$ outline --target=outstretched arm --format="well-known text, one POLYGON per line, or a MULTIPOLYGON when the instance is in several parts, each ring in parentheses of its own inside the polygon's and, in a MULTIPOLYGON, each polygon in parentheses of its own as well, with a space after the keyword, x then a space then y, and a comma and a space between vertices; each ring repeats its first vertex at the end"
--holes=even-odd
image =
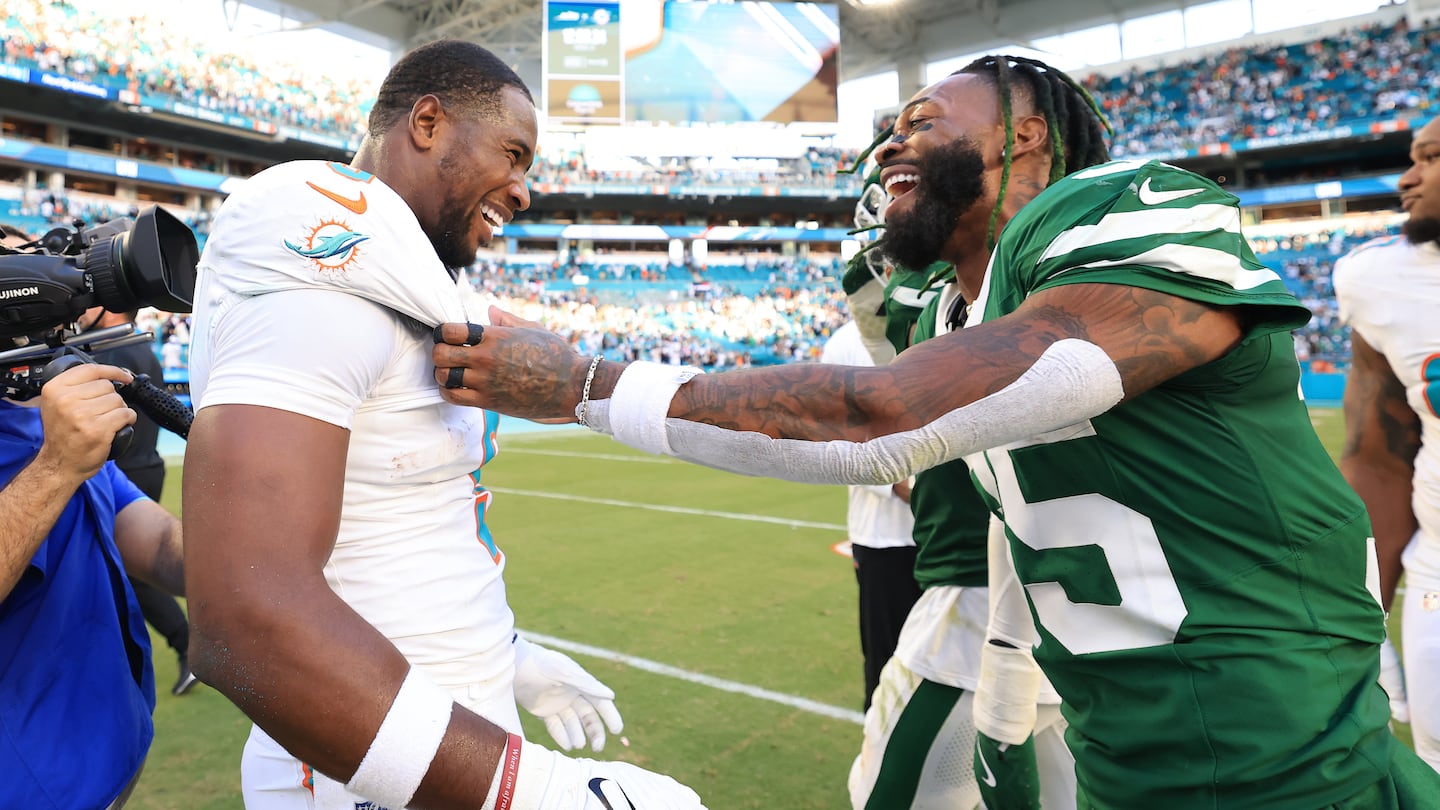
MULTIPOLYGON (((741 472, 834 483, 896 482, 918 469, 1098 415, 1124 397, 1135 396, 1176 375, 1222 356, 1238 343, 1243 333, 1238 312, 1140 288, 1105 284, 1073 284, 1037 293, 1009 316, 921 343, 881 369, 803 364, 699 376, 681 386, 668 404, 665 449, 683 458, 741 472), (817 442, 832 443, 821 448, 797 446, 817 442)), ((590 363, 558 338, 497 313, 478 346, 436 345, 437 380, 453 380, 452 369, 461 369, 463 387, 443 391, 447 400, 531 418, 574 415, 590 363)), ((618 424, 616 389, 627 367, 606 361, 596 368, 587 408, 600 429, 615 425, 617 438, 632 444, 618 424)), ((465 325, 446 325, 442 335, 458 344, 466 338, 465 325)))
POLYGON ((1401 554, 1418 527, 1411 503, 1414 462, 1421 444, 1420 419, 1408 405, 1403 387, 1384 356, 1371 346, 1357 330, 1352 332, 1352 366, 1343 399, 1346 439, 1339 468, 1350 485, 1362 498, 1370 514, 1379 564, 1383 607, 1389 611, 1402 570, 1401 554))

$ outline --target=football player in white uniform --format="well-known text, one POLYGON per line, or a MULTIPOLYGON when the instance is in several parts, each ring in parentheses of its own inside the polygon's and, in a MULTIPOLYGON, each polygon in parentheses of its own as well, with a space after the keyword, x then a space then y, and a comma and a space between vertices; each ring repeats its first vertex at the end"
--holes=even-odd
POLYGON ((1438 117, 1416 132, 1411 147, 1412 164, 1399 181, 1402 205, 1410 213, 1402 235, 1369 241, 1336 263, 1334 282, 1341 319, 1351 327, 1353 362, 1344 398, 1347 437, 1341 466, 1346 478, 1365 501, 1372 520, 1379 558, 1383 600, 1389 609, 1402 568, 1406 578, 1401 634, 1404 658, 1403 679, 1391 649, 1382 683, 1390 694, 1394 719, 1411 721, 1416 752, 1440 771, 1440 415, 1440 328, 1435 319, 1440 309, 1440 126, 1438 117))
POLYGON ((621 727, 609 690, 567 657, 517 638, 502 579, 506 559, 484 522, 491 501, 481 471, 496 452, 497 415, 443 402, 430 365, 431 327, 467 314, 455 276, 507 220, 530 204, 525 177, 534 155, 538 127, 532 97, 517 75, 493 54, 471 43, 440 40, 402 57, 382 84, 365 139, 352 164, 295 161, 248 179, 224 204, 200 262, 191 381, 197 411, 184 468, 193 668, 256 721, 242 764, 242 788, 249 810, 382 808, 700 809, 696 794, 666 777, 627 764, 567 758, 521 738, 516 702, 541 717, 562 748, 599 747, 621 727))

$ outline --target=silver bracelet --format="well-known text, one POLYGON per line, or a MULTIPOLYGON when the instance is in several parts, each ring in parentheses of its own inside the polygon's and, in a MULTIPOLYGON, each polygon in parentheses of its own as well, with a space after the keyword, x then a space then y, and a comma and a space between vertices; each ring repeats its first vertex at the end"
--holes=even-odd
POLYGON ((577 415, 577 422, 580 426, 589 427, 587 420, 588 405, 592 383, 599 365, 603 357, 597 354, 591 361, 583 387, 582 396, 577 415))

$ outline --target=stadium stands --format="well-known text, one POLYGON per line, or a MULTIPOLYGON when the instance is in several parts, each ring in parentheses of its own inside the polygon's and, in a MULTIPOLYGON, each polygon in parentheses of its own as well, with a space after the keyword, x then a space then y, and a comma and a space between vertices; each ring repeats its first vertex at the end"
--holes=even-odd
POLYGON ((1440 65, 1433 56, 1440 48, 1440 27, 1412 30, 1403 19, 1390 25, 1377 24, 1354 29, 1339 37, 1268 48, 1233 48, 1193 62, 1155 70, 1127 72, 1111 76, 1093 75, 1084 80, 1112 119, 1117 135, 1111 151, 1117 157, 1193 151, 1237 141, 1318 132, 1348 126, 1363 133, 1371 124, 1388 122, 1403 110, 1421 111, 1440 106, 1440 65))
MULTIPOLYGON (((1197 155, 1277 138, 1328 135, 1345 126, 1360 134, 1406 111, 1422 112, 1440 106, 1440 65, 1432 56, 1440 47, 1440 26, 1412 28, 1403 20, 1357 27, 1336 36, 1295 44, 1228 49, 1178 65, 1089 76, 1085 81, 1113 121, 1117 134, 1111 150, 1116 157, 1197 155)), ((110 20, 58 0, 3 0, 3 63, 91 81, 141 99, 162 98, 203 110, 235 114, 263 129, 287 126, 334 135, 351 145, 359 139, 374 87, 359 79, 305 75, 296 66, 259 64, 233 54, 211 52, 155 15, 110 20)), ((840 172, 853 162, 855 152, 817 148, 801 159, 713 168, 698 160, 673 160, 660 165, 639 160, 624 168, 591 168, 583 151, 541 156, 534 175, 540 185, 731 186, 811 187, 858 193, 859 179, 840 172)))
POLYGON ((242 55, 214 52, 165 21, 163 13, 128 17, 104 16, 78 8, 62 0, 4 0, 0 25, 5 63, 89 81, 130 94, 138 101, 145 97, 164 97, 206 110, 221 111, 262 121, 359 138, 376 87, 360 79, 306 73, 291 64, 259 64, 242 55))

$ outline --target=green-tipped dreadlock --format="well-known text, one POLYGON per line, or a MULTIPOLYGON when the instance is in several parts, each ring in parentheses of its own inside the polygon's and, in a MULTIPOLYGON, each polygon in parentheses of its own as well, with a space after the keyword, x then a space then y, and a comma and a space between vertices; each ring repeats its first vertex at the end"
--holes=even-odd
POLYGON ((1052 148, 1050 182, 1054 183, 1068 174, 1109 160, 1104 135, 1113 132, 1102 111, 1091 95, 1068 75, 1037 60, 1020 57, 999 55, 981 57, 952 75, 963 74, 983 76, 994 80, 999 98, 1006 140, 1003 152, 1003 166, 997 200, 992 211, 986 238, 987 249, 993 251, 999 215, 1005 199, 1012 166, 1014 140, 1012 80, 1017 77, 1022 80, 1034 103, 1047 122, 1052 148))
POLYGON ((859 154, 851 166, 847 169, 839 170, 839 173, 856 174, 875 150, 893 137, 895 125, 892 123, 879 132, 869 145, 859 154))

